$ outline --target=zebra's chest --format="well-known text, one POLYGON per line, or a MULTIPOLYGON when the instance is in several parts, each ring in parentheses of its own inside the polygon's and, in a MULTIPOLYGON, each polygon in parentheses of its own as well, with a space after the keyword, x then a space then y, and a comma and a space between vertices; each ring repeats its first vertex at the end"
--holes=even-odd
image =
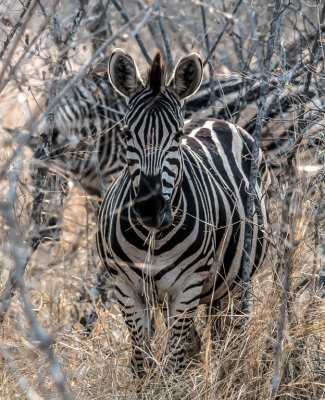
POLYGON ((166 293, 171 293, 176 290, 175 283, 179 284, 187 281, 189 276, 202 267, 202 275, 208 275, 208 270, 204 267, 211 265, 211 261, 214 257, 215 249, 213 237, 202 237, 202 235, 196 236, 193 231, 192 234, 182 240, 175 235, 174 240, 162 240, 158 238, 153 242, 152 237, 146 238, 141 238, 141 246, 135 246, 132 240, 128 239, 128 236, 122 236, 116 235, 111 241, 111 265, 118 270, 119 275, 126 275, 137 293, 142 293, 144 282, 152 279, 154 283, 156 293, 161 301, 166 293), (189 247, 189 240, 191 244, 189 247))
POLYGON ((112 216, 111 223, 111 232, 109 242, 112 255, 115 261, 121 260, 127 263, 131 262, 133 266, 142 269, 149 263, 153 274, 159 273, 162 269, 191 264, 194 260, 198 260, 211 252, 214 248, 215 236, 213 230, 209 231, 199 227, 200 223, 189 222, 180 226, 176 226, 166 232, 151 232, 147 231, 131 220, 125 213, 112 216))
POLYGON ((148 276, 153 277, 158 293, 164 294, 182 275, 185 281, 187 276, 199 268, 203 269, 202 275, 207 273, 204 268, 209 265, 214 257, 216 246, 215 230, 210 228, 204 221, 189 215, 191 213, 185 213, 173 227, 163 232, 150 233, 137 224, 132 217, 130 210, 125 207, 119 212, 112 212, 110 220, 110 234, 107 243, 111 268, 116 268, 120 274, 126 274, 137 291, 143 289, 143 279, 148 276))

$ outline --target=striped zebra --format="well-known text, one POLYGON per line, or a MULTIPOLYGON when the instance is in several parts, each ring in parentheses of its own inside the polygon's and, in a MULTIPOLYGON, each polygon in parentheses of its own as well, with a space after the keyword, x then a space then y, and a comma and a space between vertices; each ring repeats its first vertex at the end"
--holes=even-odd
MULTIPOLYGON (((105 195, 99 212, 97 243, 100 256, 109 271, 116 288, 116 296, 130 333, 133 348, 132 363, 138 377, 146 372, 146 354, 150 353, 150 340, 152 333, 152 314, 150 306, 156 302, 164 305, 169 329, 167 348, 168 362, 172 367, 181 367, 185 361, 187 337, 197 337, 192 319, 198 306, 224 297, 240 279, 245 235, 245 208, 253 142, 252 138, 241 128, 224 121, 209 119, 192 121, 184 125, 182 110, 184 100, 197 91, 202 81, 202 62, 197 54, 190 54, 179 61, 170 80, 166 83, 165 68, 159 52, 155 56, 144 84, 132 58, 121 49, 116 49, 111 55, 109 62, 109 75, 114 88, 129 99, 125 119, 126 155, 127 165, 105 195)), ((253 224, 252 271, 260 266, 268 246, 262 229, 267 224, 262 182, 267 174, 265 163, 259 162, 260 174, 255 188, 257 195, 253 224)))
POLYGON ((117 95, 109 82, 107 75, 101 76, 94 74, 85 78, 66 95, 53 111, 54 119, 52 134, 53 139, 51 159, 56 161, 59 166, 63 166, 65 173, 71 174, 76 178, 87 193, 101 198, 104 193, 104 188, 107 188, 125 165, 125 146, 120 134, 122 126, 121 120, 125 112, 125 104, 124 99, 117 95))

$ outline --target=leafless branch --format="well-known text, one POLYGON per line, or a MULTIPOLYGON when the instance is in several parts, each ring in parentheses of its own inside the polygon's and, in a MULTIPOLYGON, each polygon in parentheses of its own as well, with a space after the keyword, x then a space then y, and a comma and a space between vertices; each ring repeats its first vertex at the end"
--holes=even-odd
MULTIPOLYGON (((214 82, 213 78, 214 74, 214 68, 213 70, 212 60, 209 60, 209 73, 210 93, 210 100, 212 111, 213 118, 214 117, 216 117, 215 101, 214 82)), ((208 32, 206 19, 205 8, 202 4, 200 7, 201 11, 203 27, 204 34, 207 54, 208 53, 210 52, 210 45, 208 32)))
POLYGON ((16 38, 13 43, 10 50, 5 59, 0 74, 0 82, 4 81, 3 80, 4 75, 8 67, 14 52, 25 30, 27 25, 30 20, 30 16, 33 11, 37 5, 37 1, 36 0, 32 0, 31 5, 26 9, 26 13, 24 14, 25 20, 21 23, 20 24, 19 35, 16 36, 16 38))
MULTIPOLYGON (((149 65, 151 64, 152 60, 147 50, 139 33, 135 33, 135 37, 144 56, 149 65)), ((117 0, 112 0, 112 2, 116 8, 121 14, 126 23, 130 23, 130 27, 133 31, 134 28, 130 19, 128 15, 123 9, 123 8, 119 3, 117 0)))
POLYGON ((156 12, 157 10, 159 25, 165 46, 167 56, 168 64, 168 68, 170 72, 174 67, 174 63, 171 51, 170 43, 169 40, 165 26, 162 14, 158 0, 155 0, 156 12))
POLYGON ((2 59, 4 54, 8 47, 12 39, 17 31, 21 26, 22 25, 22 21, 31 4, 32 0, 28 0, 27 4, 25 5, 23 10, 19 17, 19 18, 18 22, 14 25, 9 34, 7 37, 6 41, 5 41, 2 49, 0 52, 0 60, 2 59))
POLYGON ((242 276, 244 289, 242 299, 242 309, 245 314, 249 311, 249 293, 248 291, 250 276, 251 267, 250 269, 251 261, 250 257, 252 246, 252 228, 250 224, 254 213, 255 193, 255 186, 257 181, 258 169, 258 163, 262 130, 264 121, 266 96, 269 89, 269 83, 271 60, 274 50, 275 43, 277 39, 277 34, 281 21, 280 17, 283 11, 283 4, 282 0, 276 0, 274 7, 273 16, 270 28, 270 33, 267 47, 267 51, 263 67, 263 75, 264 79, 260 90, 260 94, 258 112, 255 128, 253 135, 254 142, 253 147, 253 158, 251 163, 249 185, 249 194, 247 200, 246 210, 248 223, 246 223, 245 238, 243 261, 243 269, 242 276))
MULTIPOLYGON (((222 30, 219 34, 217 38, 211 48, 208 54, 203 63, 203 66, 205 66, 213 55, 214 52, 219 43, 223 36, 226 31, 232 22, 232 19, 228 18, 226 23, 222 30)), ((238 0, 233 10, 232 11, 232 15, 235 15, 242 2, 242 0, 238 0)))

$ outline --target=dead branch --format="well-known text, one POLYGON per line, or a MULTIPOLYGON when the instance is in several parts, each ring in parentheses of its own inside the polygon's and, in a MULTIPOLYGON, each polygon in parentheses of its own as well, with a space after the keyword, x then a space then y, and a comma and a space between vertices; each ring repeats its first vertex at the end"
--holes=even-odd
MULTIPOLYGON (((135 33, 135 37, 142 52, 145 58, 149 65, 151 64, 152 60, 147 50, 139 33, 135 33)), ((126 23, 129 23, 132 30, 134 30, 134 28, 130 19, 128 15, 123 8, 119 3, 117 0, 112 0, 112 2, 118 11, 119 11, 126 23)))
POLYGON ((156 12, 157 10, 159 25, 165 46, 167 56, 168 66, 168 71, 172 71, 174 67, 174 62, 172 56, 169 39, 167 33, 162 15, 162 14, 158 0, 155 0, 156 12))
MULTIPOLYGON (((226 31, 230 25, 234 21, 230 18, 227 18, 227 21, 221 32, 219 34, 217 38, 211 48, 203 63, 203 66, 205 66, 213 55, 214 52, 219 43, 223 36, 226 31)), ((232 11, 232 15, 235 15, 242 2, 242 0, 238 0, 233 10, 232 11)))
POLYGON ((255 262, 250 257, 252 246, 252 228, 251 223, 254 212, 255 195, 255 186, 257 181, 259 152, 261 139, 262 130, 264 122, 266 97, 269 90, 269 85, 271 60, 274 50, 275 43, 277 39, 277 34, 281 21, 281 15, 284 9, 282 0, 277 0, 275 3, 268 42, 266 55, 263 67, 263 82, 261 86, 258 111, 255 128, 253 135, 254 142, 253 147, 253 158, 251 163, 248 195, 246 208, 247 212, 247 218, 245 234, 245 241, 244 248, 242 277, 244 289, 242 297, 242 307, 243 313, 248 313, 249 309, 249 294, 248 290, 251 270, 251 262, 255 262))
POLYGON ((22 21, 31 4, 32 0, 28 0, 27 4, 25 5, 23 10, 19 17, 18 22, 14 25, 9 34, 7 37, 6 41, 5 41, 2 49, 0 52, 0 60, 1 60, 15 34, 21 26, 22 25, 22 21))

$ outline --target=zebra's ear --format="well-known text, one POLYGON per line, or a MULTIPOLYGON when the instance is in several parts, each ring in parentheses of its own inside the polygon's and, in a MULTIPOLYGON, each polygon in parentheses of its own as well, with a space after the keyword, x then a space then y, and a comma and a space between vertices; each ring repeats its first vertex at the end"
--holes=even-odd
POLYGON ((183 57, 179 62, 175 68, 171 79, 170 84, 174 89, 177 95, 180 99, 184 99, 194 94, 199 88, 202 82, 203 66, 201 59, 199 55, 195 53, 192 53, 187 56, 183 57))
POLYGON ((118 48, 114 50, 111 54, 108 64, 108 72, 109 78, 114 88, 120 93, 125 96, 129 98, 140 88, 144 86, 138 71, 137 67, 132 58, 132 57, 122 50, 118 48))

